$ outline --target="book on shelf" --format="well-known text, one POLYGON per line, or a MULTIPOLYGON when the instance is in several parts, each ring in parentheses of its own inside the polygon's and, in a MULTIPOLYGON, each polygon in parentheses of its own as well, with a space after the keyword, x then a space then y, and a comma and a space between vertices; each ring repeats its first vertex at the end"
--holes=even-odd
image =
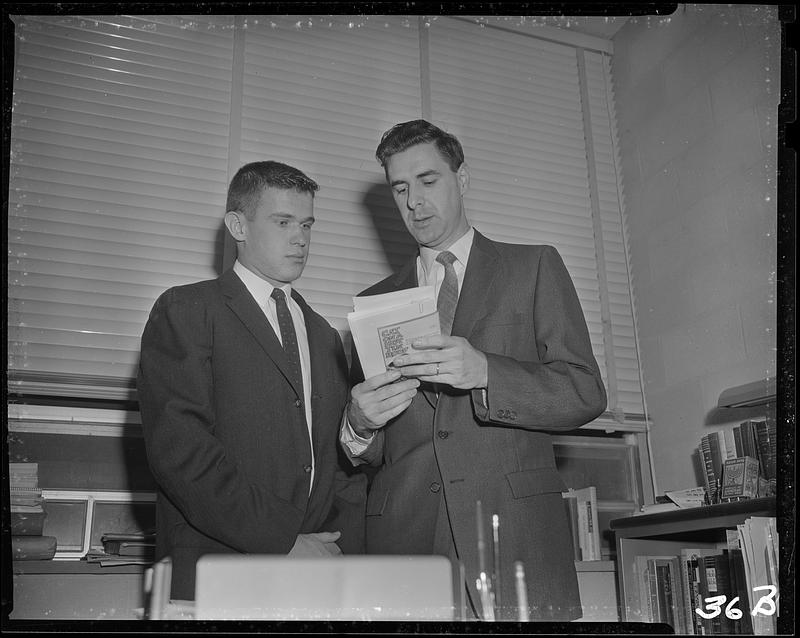
POLYGON ((385 372, 390 363, 398 356, 411 351, 411 341, 417 338, 441 334, 434 286, 422 286, 378 295, 353 298, 354 310, 347 315, 348 322, 365 378, 385 372))
POLYGON ((38 463, 32 462, 9 462, 9 494, 10 516, 10 530, 12 535, 27 536, 36 536, 42 534, 45 512, 43 506, 42 494, 38 479, 38 463))
MULTIPOLYGON (((771 418, 745 421, 731 428, 708 433, 702 436, 698 447, 704 473, 703 477, 710 504, 729 501, 733 498, 741 499, 775 495, 776 485, 775 469, 776 461, 775 421, 771 418), (722 484, 725 480, 725 465, 729 461, 748 457, 755 460, 758 464, 755 477, 747 485, 752 486, 747 495, 723 494, 724 490, 722 484)), ((746 475, 752 476, 752 470, 745 463, 746 475)))
POLYGON ((579 535, 580 535, 579 529, 577 503, 577 497, 568 493, 562 493, 562 499, 566 509, 568 523, 570 528, 574 559, 576 561, 582 561, 582 553, 579 535))
POLYGON ((679 571, 679 562, 676 555, 639 555, 634 558, 634 563, 642 617, 641 622, 665 623, 670 625, 678 634, 683 624, 682 586, 679 571))
POLYGON ((153 557, 155 550, 155 536, 151 534, 104 534, 101 538, 104 552, 109 555, 128 556, 136 556, 153 557))
MULTIPOLYGON (((715 464, 715 456, 712 452, 711 434, 706 434, 701 437, 700 450, 701 457, 703 461, 704 477, 707 495, 710 503, 714 503, 716 496, 718 470, 715 464)), ((717 452, 716 458, 720 458, 717 452)))
POLYGON ((92 563, 98 563, 102 566, 107 566, 141 564, 152 564, 155 559, 155 544, 150 542, 124 541, 110 541, 105 543, 103 549, 93 548, 85 555, 85 561, 92 563))
POLYGON ((687 635, 703 635, 703 619, 699 614, 695 613, 695 609, 705 609, 704 603, 700 589, 700 564, 705 556, 720 554, 722 550, 715 548, 685 548, 680 551, 679 566, 681 573, 681 583, 683 604, 684 630, 687 635))
POLYGON ((12 560, 49 560, 53 558, 55 554, 57 546, 57 539, 51 536, 40 535, 15 535, 11 537, 12 560))
POLYGON ((586 561, 602 560, 600 545, 600 533, 597 509, 597 501, 596 488, 592 486, 575 489, 571 488, 561 494, 566 503, 573 539, 577 538, 576 556, 580 555, 579 560, 586 561))
POLYGON ((720 502, 728 502, 757 497, 758 493, 759 463, 757 459, 749 456, 743 456, 737 458, 729 459, 724 462, 720 498, 720 502))
POLYGON ((746 579, 744 561, 741 548, 736 547, 728 547, 727 554, 729 563, 730 585, 730 600, 738 598, 737 607, 743 612, 741 618, 733 624, 735 633, 740 634, 752 634, 753 630, 749 608, 749 598, 746 579))
POLYGON ((747 587, 749 609, 756 609, 761 598, 770 594, 764 587, 773 587, 776 594, 774 598, 776 613, 771 615, 760 613, 752 616, 753 631, 757 635, 774 635, 776 630, 775 618, 779 612, 778 579, 778 537, 775 517, 764 517, 752 516, 737 526, 739 532, 747 587))
POLYGON ((657 614, 654 614, 654 622, 661 622, 670 625, 678 635, 683 633, 683 614, 680 571, 680 565, 677 556, 650 558, 650 571, 655 574, 655 582, 657 589, 656 598, 658 605, 657 614))

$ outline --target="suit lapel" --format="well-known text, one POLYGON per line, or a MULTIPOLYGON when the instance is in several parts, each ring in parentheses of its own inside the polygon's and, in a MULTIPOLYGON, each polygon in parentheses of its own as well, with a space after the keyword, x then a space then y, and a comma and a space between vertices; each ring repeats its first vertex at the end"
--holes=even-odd
MULTIPOLYGON (((319 324, 319 320, 299 293, 292 289, 292 297, 302 309, 307 332, 311 369, 310 373, 311 385, 311 402, 312 424, 314 420, 313 415, 320 415, 325 414, 326 406, 323 401, 327 395, 325 392, 319 393, 318 388, 324 388, 330 381, 329 376, 331 372, 330 368, 325 364, 330 356, 326 349, 323 336, 325 332, 319 324)), ((322 444, 320 428, 312 426, 313 447, 317 451, 322 444)))
POLYGON ((496 281, 498 274, 497 262, 499 258, 496 249, 489 240, 475 230, 474 238, 454 318, 451 334, 468 338, 477 322, 489 312, 491 305, 491 296, 489 292, 502 283, 496 281))
POLYGON ((220 277, 219 281, 227 304, 238 317, 279 369, 298 395, 302 397, 302 387, 298 388, 290 372, 289 363, 282 346, 271 325, 243 283, 233 271, 229 270, 220 277))

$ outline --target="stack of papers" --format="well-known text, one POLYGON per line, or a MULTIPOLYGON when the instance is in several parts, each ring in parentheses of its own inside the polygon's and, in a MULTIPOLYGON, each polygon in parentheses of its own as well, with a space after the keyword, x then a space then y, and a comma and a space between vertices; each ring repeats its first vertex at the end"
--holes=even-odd
POLYGON ((410 351, 412 341, 417 338, 441 334, 436 303, 435 290, 433 286, 422 286, 379 295, 353 298, 354 311, 348 314, 348 322, 365 377, 366 379, 386 371, 390 363, 397 357, 410 351))

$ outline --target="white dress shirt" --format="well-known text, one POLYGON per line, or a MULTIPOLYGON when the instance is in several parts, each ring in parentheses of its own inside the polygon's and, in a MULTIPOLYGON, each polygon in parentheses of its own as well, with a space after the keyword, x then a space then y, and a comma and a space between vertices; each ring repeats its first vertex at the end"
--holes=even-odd
MULTIPOLYGON (((419 286, 434 286, 437 298, 444 276, 444 265, 435 260, 440 251, 420 245, 420 253, 416 261, 417 280, 419 286)), ((465 272, 474 237, 474 230, 471 226, 467 232, 447 249, 456 257, 453 266, 457 277, 459 296, 462 288, 465 272)), ((374 437, 364 438, 356 434, 346 417, 341 431, 340 439, 355 457, 364 452, 374 437)))
MULTIPOLYGON (((291 297, 292 286, 288 284, 281 287, 285 294, 289 311, 292 317, 299 347, 306 420, 311 448, 311 477, 309 493, 313 484, 315 468, 312 431, 311 392, 311 363, 307 332, 303 312, 297 303, 291 297)), ((282 342, 275 301, 271 296, 274 286, 251 271, 236 259, 233 268, 267 318, 280 342, 282 342)))

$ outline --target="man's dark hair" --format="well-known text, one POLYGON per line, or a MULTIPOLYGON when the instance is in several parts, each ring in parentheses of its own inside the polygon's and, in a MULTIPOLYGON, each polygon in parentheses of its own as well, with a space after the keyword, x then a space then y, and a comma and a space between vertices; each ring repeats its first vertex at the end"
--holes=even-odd
POLYGON ((229 186, 226 205, 226 211, 240 211, 250 220, 254 215, 264 189, 269 187, 287 190, 295 190, 300 193, 308 193, 313 197, 319 186, 316 182, 298 169, 276 161, 260 161, 247 164, 241 167, 234 176, 229 186))
POLYGON ((464 161, 464 154, 461 144, 455 136, 424 120, 420 119, 397 124, 384 133, 376 151, 376 157, 385 171, 387 161, 392 155, 404 151, 413 146, 425 143, 433 143, 455 173, 464 161))

